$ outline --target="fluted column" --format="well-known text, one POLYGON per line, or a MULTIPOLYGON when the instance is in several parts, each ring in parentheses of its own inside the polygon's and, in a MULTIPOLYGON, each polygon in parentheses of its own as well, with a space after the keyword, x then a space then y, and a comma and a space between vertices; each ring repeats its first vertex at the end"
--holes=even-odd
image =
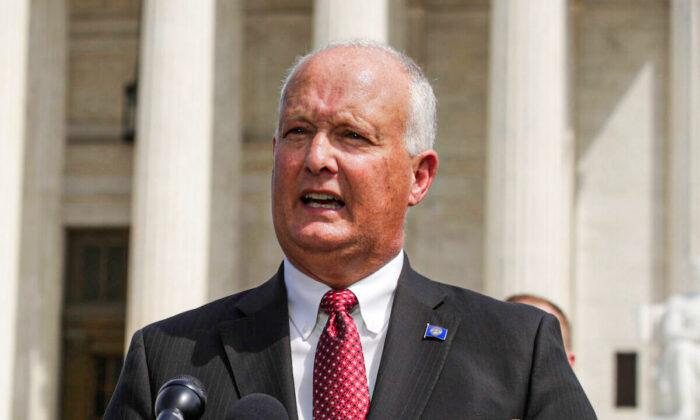
POLYGON ((0 308, 1 329, 0 366, 3 376, 0 380, 0 418, 51 419, 56 417, 59 391, 58 383, 60 346, 62 271, 61 188, 65 126, 65 107, 67 22, 66 5, 63 0, 36 0, 32 1, 0 1, 0 37, 3 41, 3 49, 0 53, 0 178, 0 276, 3 286, 0 308))
POLYGON ((700 121, 698 117, 700 113, 700 0, 672 0, 671 5, 671 56, 670 125, 671 131, 670 146, 669 225, 669 294, 693 291, 700 291, 700 278, 694 281, 693 276, 700 277, 700 121))
POLYGON ((0 190, 3 196, 0 201, 0 277, 3 281, 3 293, 0 293, 0 418, 12 419, 13 381, 13 370, 15 359, 16 317, 19 276, 20 232, 23 173, 23 157, 25 141, 25 113, 27 76, 26 72, 29 17, 29 0, 1 0, 0 5, 0 37, 3 41, 3 46, 0 50, 0 151, 0 190))
POLYGON ((331 41, 355 38, 366 38, 391 45, 398 48, 403 48, 405 7, 405 0, 314 0, 314 19, 313 36, 314 48, 320 47, 331 41))
POLYGON ((492 3, 489 138, 486 249, 486 290, 498 299, 514 293, 529 293, 547 296, 568 310, 570 282, 570 222, 572 203, 572 140, 569 127, 567 88, 567 0, 538 0, 522 1, 496 0, 492 3))
POLYGON ((239 124, 239 59, 241 48, 240 1, 208 0, 203 1, 175 0, 165 2, 153 0, 143 2, 142 41, 140 63, 137 127, 127 322, 127 335, 148 323, 203 304, 215 297, 235 291, 237 274, 238 170, 239 124))

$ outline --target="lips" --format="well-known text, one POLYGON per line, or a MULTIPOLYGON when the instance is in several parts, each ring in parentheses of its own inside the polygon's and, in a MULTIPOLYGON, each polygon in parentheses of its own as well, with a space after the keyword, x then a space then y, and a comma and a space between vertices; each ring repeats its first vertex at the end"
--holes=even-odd
POLYGON ((325 193, 307 193, 301 196, 301 200, 304 204, 312 208, 335 209, 339 209, 344 207, 345 203, 341 199, 334 195, 325 193))

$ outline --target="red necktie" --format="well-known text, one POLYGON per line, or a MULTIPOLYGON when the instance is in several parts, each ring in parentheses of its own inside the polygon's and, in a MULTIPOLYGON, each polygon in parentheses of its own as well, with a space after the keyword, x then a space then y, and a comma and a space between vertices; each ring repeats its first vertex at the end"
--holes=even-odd
POLYGON ((321 336, 315 354, 313 378, 313 416, 314 420, 325 419, 365 419, 369 408, 369 393, 361 344, 355 323, 348 313, 358 303, 355 296, 350 290, 331 290, 323 296, 320 307, 330 315, 321 336))

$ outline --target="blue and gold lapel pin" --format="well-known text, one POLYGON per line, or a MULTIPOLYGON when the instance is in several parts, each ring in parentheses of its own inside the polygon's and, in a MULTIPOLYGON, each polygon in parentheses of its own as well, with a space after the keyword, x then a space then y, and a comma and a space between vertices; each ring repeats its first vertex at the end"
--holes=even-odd
POLYGON ((448 330, 440 326, 434 325, 427 323, 426 328, 423 339, 434 338, 443 341, 445 341, 448 330))

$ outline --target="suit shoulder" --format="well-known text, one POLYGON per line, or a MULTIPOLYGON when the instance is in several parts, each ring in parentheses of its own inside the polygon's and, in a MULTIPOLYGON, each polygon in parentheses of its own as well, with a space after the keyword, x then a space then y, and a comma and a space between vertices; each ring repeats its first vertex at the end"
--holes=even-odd
POLYGON ((505 302, 472 290, 435 281, 418 274, 426 286, 433 289, 432 293, 444 296, 444 304, 448 306, 450 310, 458 315, 486 319, 493 323, 502 323, 506 325, 530 325, 537 326, 547 314, 539 309, 528 305, 505 302))
POLYGON ((165 332, 170 334, 190 332, 198 330, 208 330, 214 328, 220 323, 226 321, 235 319, 241 316, 237 308, 237 304, 247 296, 263 286, 262 285, 255 288, 239 292, 213 301, 196 308, 188 310, 145 326, 142 330, 145 337, 157 332, 165 332))

